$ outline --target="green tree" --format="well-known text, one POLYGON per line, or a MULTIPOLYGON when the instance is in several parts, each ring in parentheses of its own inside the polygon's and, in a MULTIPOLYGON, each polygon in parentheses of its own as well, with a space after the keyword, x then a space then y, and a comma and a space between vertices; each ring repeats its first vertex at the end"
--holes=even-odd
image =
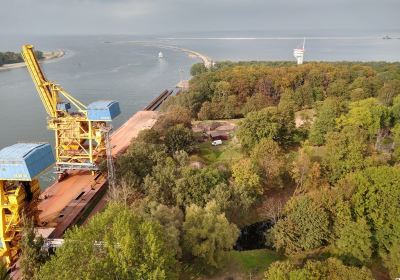
POLYGON ((255 145, 251 152, 251 159, 261 168, 262 172, 265 177, 266 181, 270 186, 279 185, 281 182, 281 175, 283 174, 285 165, 284 155, 281 149, 277 143, 271 139, 265 138, 255 145))
POLYGON ((153 220, 159 223, 163 227, 167 242, 167 246, 169 246, 173 252, 177 252, 177 256, 179 259, 182 255, 182 250, 180 245, 181 241, 181 235, 183 220, 184 217, 182 212, 179 208, 174 206, 170 207, 150 200, 146 198, 136 202, 133 206, 133 210, 138 212, 139 214, 147 219, 153 220))
POLYGON ((349 266, 344 265, 340 260, 333 258, 322 261, 314 260, 308 260, 303 267, 296 266, 289 261, 282 261, 274 262, 268 269, 264 277, 265 280, 301 280, 305 279, 310 280, 323 280, 327 279, 332 280, 373 280, 372 273, 367 268, 363 267, 362 268, 349 266))
POLYGON ((397 123, 391 130, 393 138, 393 154, 394 158, 398 161, 400 160, 400 123, 397 123))
POLYGON ((339 115, 345 111, 344 102, 337 98, 328 98, 321 103, 317 108, 317 113, 316 118, 311 128, 309 138, 310 142, 314 145, 322 145, 325 143, 325 139, 326 133, 330 132, 334 130, 336 126, 336 122, 335 120, 339 115))
POLYGON ((195 76, 203 73, 207 71, 207 69, 204 64, 205 63, 197 63, 193 65, 192 66, 190 70, 190 74, 193 76, 195 76))
POLYGON ((356 218, 365 218, 373 234, 373 242, 377 244, 381 255, 384 256, 390 249, 393 243, 400 238, 400 208, 397 206, 400 199, 400 190, 399 185, 400 179, 400 173, 397 167, 382 166, 378 167, 371 167, 353 174, 349 174, 339 186, 346 191, 352 191, 353 195, 351 197, 350 202, 356 218))
POLYGON ((178 151, 183 150, 187 152, 191 152, 193 150, 194 142, 194 138, 192 130, 187 128, 182 125, 177 125, 168 129, 165 136, 165 144, 169 152, 173 153, 178 151))
POLYGON ((361 218, 356 221, 351 221, 347 222, 344 226, 339 229, 339 236, 335 243, 338 254, 348 262, 356 264, 369 262, 372 255, 372 243, 371 241, 372 235, 368 225, 365 219, 361 218))
POLYGON ((57 251, 55 255, 40 270, 39 279, 158 279, 177 279, 176 253, 167 245, 168 241, 161 225, 157 222, 146 219, 136 214, 129 208, 116 204, 110 204, 105 211, 94 216, 92 220, 85 226, 68 231, 65 236, 64 243, 57 251))
POLYGON ((184 245, 186 249, 191 255, 199 258, 204 261, 204 263, 211 266, 218 267, 224 255, 223 253, 232 249, 239 235, 239 231, 237 227, 226 219, 225 215, 220 212, 215 201, 211 201, 203 208, 193 204, 186 209, 185 221, 183 225, 184 233, 184 245))
POLYGON ((230 184, 224 183, 220 183, 211 189, 209 193, 206 197, 206 201, 210 201, 214 200, 215 201, 217 205, 219 210, 222 212, 228 213, 232 211, 232 208, 237 208, 238 204, 235 203, 234 198, 234 188, 230 184))
POLYGON ((294 254, 317 248, 326 244, 329 234, 329 223, 328 216, 324 209, 307 196, 300 196, 298 197, 293 197, 286 206, 284 211, 285 217, 277 222, 270 233, 275 248, 288 254, 294 254))
POLYGON ((291 272, 296 271, 297 267, 289 261, 278 261, 271 264, 265 274, 264 279, 265 280, 287 280, 291 279, 290 276, 291 272))
POLYGON ((207 203, 207 197, 211 190, 220 184, 226 181, 223 175, 220 171, 215 169, 207 168, 198 169, 189 167, 185 167, 182 171, 182 177, 176 181, 176 185, 173 191, 174 195, 177 205, 183 207, 191 204, 195 204, 202 207, 207 203))
POLYGON ((237 133, 237 135, 243 147, 247 150, 249 150, 264 138, 270 138, 282 145, 290 141, 293 132, 295 128, 294 123, 294 115, 289 113, 280 111, 275 107, 268 107, 259 111, 250 113, 246 117, 241 123, 237 133))
POLYGON ((262 195, 264 191, 262 184, 262 179, 259 174, 259 170, 252 160, 248 158, 243 158, 232 165, 232 182, 231 189, 232 199, 237 207, 233 211, 235 216, 239 215, 243 212, 246 212, 262 195))
POLYGON ((44 244, 44 240, 42 236, 36 237, 36 235, 33 220, 24 216, 23 221, 23 226, 22 237, 20 241, 21 254, 20 261, 22 275, 23 279, 37 279, 37 275, 41 266, 49 259, 48 253, 42 249, 44 244))
POLYGON ((398 122, 400 119, 400 95, 394 97, 392 106, 390 108, 391 114, 393 117, 395 122, 398 122))
MULTIPOLYGON (((8 270, 4 262, 0 262, 0 280, 10 280, 10 276, 8 272, 8 270)), ((30 278, 33 279, 35 278, 30 278)))
POLYGON ((143 142, 138 139, 138 141, 135 140, 130 146, 125 154, 121 155, 118 159, 116 163, 117 176, 120 180, 125 182, 131 185, 139 186, 143 181, 146 176, 152 171, 153 167, 159 162, 164 160, 168 156, 165 152, 165 146, 147 143, 143 142))
POLYGON ((384 261, 385 265, 389 270, 391 277, 394 278, 400 275, 400 239, 396 239, 398 240, 393 241, 388 253, 384 258, 384 261))
POLYGON ((327 91, 327 95, 330 97, 338 97, 347 98, 348 96, 346 81, 342 79, 336 79, 330 83, 329 84, 326 91, 327 91))
POLYGON ((364 267, 361 268, 357 267, 347 266, 343 264, 340 260, 333 258, 329 258, 328 260, 322 261, 308 260, 303 269, 305 277, 304 279, 317 280, 331 279, 334 280, 371 280, 373 279, 371 271, 364 267))
POLYGON ((345 115, 343 115, 337 120, 339 128, 340 127, 348 126, 361 128, 367 132, 370 139, 374 138, 382 128, 388 127, 390 125, 391 119, 390 113, 388 108, 384 106, 379 104, 375 98, 369 98, 367 99, 351 103, 349 112, 345 115))
POLYGON ((346 126, 339 132, 331 132, 326 135, 326 152, 323 160, 323 164, 327 172, 328 177, 331 182, 335 182, 342 177, 351 172, 365 168, 369 164, 366 160, 368 153, 367 137, 364 131, 356 127, 346 126))
POLYGON ((294 99, 296 103, 296 108, 301 109, 310 108, 312 106, 313 102, 313 91, 311 86, 307 83, 304 84, 297 88, 294 92, 294 99))
MULTIPOLYGON (((161 107, 161 111, 168 111, 168 108, 174 106, 178 106, 183 107, 189 110, 191 114, 191 117, 196 117, 203 103, 204 102, 208 100, 206 96, 201 92, 199 90, 193 89, 188 90, 190 91, 185 92, 185 94, 181 94, 176 96, 171 96, 164 102, 163 103, 161 107)), ((192 79, 191 84, 193 84, 192 82, 193 80, 192 79)))
POLYGON ((295 99, 294 92, 293 90, 289 88, 285 88, 280 98, 280 100, 278 106, 279 110, 286 111, 294 112, 300 110, 300 109, 297 104, 295 99))
POLYGON ((167 157, 165 160, 161 161, 154 166, 151 174, 145 177, 143 186, 145 195, 148 195, 151 200, 156 201, 162 204, 169 205, 175 205, 176 203, 173 192, 176 184, 176 178, 180 178, 180 167, 178 163, 171 157, 167 157))
POLYGON ((232 177, 236 186, 240 187, 242 189, 246 189, 248 193, 250 193, 255 196, 263 194, 263 189, 261 185, 261 179, 259 175, 256 167, 251 160, 247 158, 243 158, 237 162, 232 165, 232 177))

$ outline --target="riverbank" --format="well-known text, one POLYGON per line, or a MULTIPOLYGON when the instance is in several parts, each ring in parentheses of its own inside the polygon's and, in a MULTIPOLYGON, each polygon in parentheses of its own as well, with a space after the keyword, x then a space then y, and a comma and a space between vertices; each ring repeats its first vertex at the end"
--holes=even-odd
MULTIPOLYGON (((48 52, 44 52, 43 54, 43 58, 39 61, 44 63, 48 61, 63 57, 65 55, 65 51, 63 50, 57 50, 56 51, 48 52)), ((4 65, 0 67, 0 71, 10 70, 13 69, 26 67, 24 62, 18 62, 20 63, 4 64, 4 65)))

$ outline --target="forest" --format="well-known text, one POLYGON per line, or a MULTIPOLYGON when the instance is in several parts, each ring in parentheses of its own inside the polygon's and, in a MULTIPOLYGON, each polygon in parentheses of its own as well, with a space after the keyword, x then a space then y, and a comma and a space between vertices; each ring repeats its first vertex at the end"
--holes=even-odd
MULTIPOLYGON (((116 161, 118 185, 110 189, 108 207, 85 224, 67 232, 64 244, 51 255, 41 250, 43 240, 33 238, 34 234, 23 234, 21 264, 25 279, 262 279, 266 280, 323 279, 394 279, 400 275, 400 63, 314 62, 298 65, 288 62, 219 62, 211 70, 198 63, 193 66, 189 90, 167 100, 163 105, 161 115, 153 128, 142 131, 132 143, 127 152, 116 161), (228 266, 247 252, 237 252, 237 242, 243 227, 266 220, 271 225, 263 232, 264 244, 260 251, 264 259, 251 271, 228 266), (209 140, 202 142, 203 133, 194 130, 194 126, 222 122, 232 121, 237 127, 221 147, 212 147, 209 140), (218 157, 222 152, 229 154, 224 159, 218 157)), ((32 233, 33 229, 27 222, 26 233, 32 233)), ((239 265, 250 266, 246 260, 239 265)), ((251 261, 258 261, 252 254, 251 261)))
MULTIPOLYGON (((10 52, 0 52, 0 67, 4 65, 5 64, 10 64, 23 62, 23 59, 21 54, 20 53, 10 52)), ((35 51, 35 53, 38 59, 42 59, 43 57, 43 52, 39 51, 35 51)))

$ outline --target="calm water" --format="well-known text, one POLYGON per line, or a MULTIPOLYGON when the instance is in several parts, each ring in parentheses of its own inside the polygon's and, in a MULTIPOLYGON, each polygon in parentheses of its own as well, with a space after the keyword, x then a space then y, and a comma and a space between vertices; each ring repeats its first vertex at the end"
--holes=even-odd
MULTIPOLYGON (((302 37, 295 34, 287 34, 283 36, 273 33, 268 34, 258 33, 216 33, 212 34, 187 34, 147 37, 119 36, 78 36, 56 37, 0 37, 0 51, 18 51, 23 43, 33 43, 38 50, 48 51, 58 49, 66 50, 67 54, 62 58, 42 65, 49 79, 56 81, 69 92, 86 104, 99 99, 114 99, 120 102, 122 114, 114 123, 114 127, 118 127, 136 111, 142 108, 165 88, 172 88, 179 80, 181 75, 185 78, 189 78, 189 68, 197 60, 180 51, 168 49, 161 49, 166 59, 160 61, 157 56, 161 48, 138 44, 131 41, 153 41, 188 48, 205 54, 216 60, 293 60, 292 49, 301 45, 302 37)), ((53 135, 46 128, 46 115, 26 68, 0 71, 0 148, 18 142, 28 141, 53 143, 53 135)), ((330 61, 347 60, 370 61, 400 61, 400 39, 384 40, 381 37, 387 33, 362 34, 356 37, 347 35, 345 38, 338 36, 327 38, 321 34, 315 33, 312 37, 307 34, 305 60, 321 60, 330 61)), ((394 38, 400 37, 400 32, 388 33, 394 38)))

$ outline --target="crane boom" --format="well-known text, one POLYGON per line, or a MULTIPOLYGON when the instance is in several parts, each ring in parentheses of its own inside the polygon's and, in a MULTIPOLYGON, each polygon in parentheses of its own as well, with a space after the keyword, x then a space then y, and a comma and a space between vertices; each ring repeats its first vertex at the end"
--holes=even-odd
POLYGON ((51 117, 55 117, 57 116, 56 112, 56 108, 58 100, 58 96, 52 92, 51 87, 39 65, 34 53, 32 45, 24 45, 22 51, 22 55, 34 83, 47 113, 51 117))

